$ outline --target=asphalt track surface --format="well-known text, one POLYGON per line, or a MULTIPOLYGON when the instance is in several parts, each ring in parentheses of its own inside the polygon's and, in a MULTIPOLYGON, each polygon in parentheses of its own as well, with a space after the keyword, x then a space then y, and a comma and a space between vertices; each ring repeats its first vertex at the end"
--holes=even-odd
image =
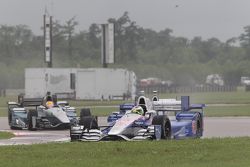
MULTIPOLYGON (((215 138, 230 137, 235 137, 250 136, 250 117, 204 117, 204 133, 203 138, 210 138, 217 137, 215 138)), ((5 145, 36 144, 52 142, 69 142, 70 140, 69 134, 69 130, 40 130, 36 131, 20 130, 10 130, 7 121, 7 117, 0 117, 0 131, 9 131, 14 133, 16 137, 6 140, 4 139, 0 140, 0 145, 5 145)), ((98 121, 100 125, 105 125, 106 121, 106 117, 100 117, 98 121)))

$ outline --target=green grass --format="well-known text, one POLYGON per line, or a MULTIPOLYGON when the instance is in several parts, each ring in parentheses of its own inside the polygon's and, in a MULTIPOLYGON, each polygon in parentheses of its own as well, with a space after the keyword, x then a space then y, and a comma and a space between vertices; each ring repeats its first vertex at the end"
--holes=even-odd
POLYGON ((17 167, 29 167, 33 166, 42 167, 46 166, 47 167, 58 166, 62 167, 75 166, 83 166, 100 167, 113 166, 118 167, 137 166, 150 167, 154 166, 161 167, 211 167, 233 167, 237 166, 244 167, 249 167, 250 161, 250 138, 244 137, 246 138, 205 139, 201 140, 186 140, 156 141, 134 142, 91 142, 77 143, 51 144, 12 146, 2 146, 0 150, 0 166, 17 167))
POLYGON ((0 139, 9 139, 15 136, 13 133, 7 132, 0 132, 0 139))
POLYGON ((17 97, 10 96, 6 97, 4 97, 0 96, 0 107, 6 107, 7 106, 7 102, 10 101, 17 101, 17 97))
POLYGON ((0 108, 0 117, 6 117, 7 115, 7 108, 0 108))
POLYGON ((186 95, 190 96, 191 103, 195 103, 214 104, 250 104, 250 92, 236 91, 238 92, 220 92, 202 93, 191 93, 173 94, 164 94, 160 95, 160 97, 165 98, 176 98, 176 96, 179 100, 182 95, 186 95))
POLYGON ((107 116, 111 114, 112 112, 119 111, 119 108, 117 107, 92 107, 91 110, 92 114, 98 116, 107 116))

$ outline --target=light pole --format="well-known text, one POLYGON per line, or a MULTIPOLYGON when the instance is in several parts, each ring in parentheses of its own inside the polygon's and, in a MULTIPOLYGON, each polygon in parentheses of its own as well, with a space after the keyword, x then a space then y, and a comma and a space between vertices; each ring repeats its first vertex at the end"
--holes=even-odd
POLYGON ((103 68, 107 68, 108 66, 108 64, 110 64, 114 63, 115 54, 114 43, 114 25, 113 23, 110 23, 106 24, 101 24, 102 32, 102 43, 101 41, 102 48, 101 46, 102 50, 101 52, 102 62, 103 68))
POLYGON ((44 49, 45 63, 47 63, 47 67, 52 68, 52 16, 50 16, 46 13, 44 16, 44 49))

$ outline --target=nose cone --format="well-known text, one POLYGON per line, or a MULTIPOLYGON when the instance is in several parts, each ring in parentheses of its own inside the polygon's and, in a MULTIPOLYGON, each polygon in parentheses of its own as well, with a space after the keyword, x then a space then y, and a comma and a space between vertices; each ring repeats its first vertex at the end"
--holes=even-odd
POLYGON ((50 108, 52 109, 48 109, 53 115, 63 123, 70 123, 70 121, 68 117, 67 116, 66 112, 65 112, 60 108, 50 108))
POLYGON ((123 116, 123 117, 116 121, 115 125, 114 125, 108 133, 108 135, 118 135, 122 134, 123 131, 126 130, 127 127, 131 126, 134 122, 136 120, 142 117, 141 115, 135 114, 127 114, 123 116))

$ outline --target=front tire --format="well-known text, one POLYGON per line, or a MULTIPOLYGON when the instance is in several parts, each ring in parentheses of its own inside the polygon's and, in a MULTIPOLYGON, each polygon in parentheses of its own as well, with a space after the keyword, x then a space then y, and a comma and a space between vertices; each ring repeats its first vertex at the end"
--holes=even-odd
POLYGON ((80 117, 92 116, 91 115, 91 113, 89 108, 82 108, 80 113, 80 117))
POLYGON ((21 130, 23 129, 18 127, 12 126, 10 126, 10 129, 13 130, 21 130))
POLYGON ((37 119, 38 114, 37 116, 37 111, 35 110, 31 110, 29 111, 27 117, 28 115, 28 130, 34 131, 37 130, 36 125, 33 127, 32 117, 36 117, 37 119))
POLYGON ((161 125, 161 139, 171 139, 171 123, 169 119, 166 115, 158 115, 154 117, 152 121, 152 125, 161 125))
POLYGON ((79 124, 79 125, 83 125, 84 127, 84 129, 98 129, 98 125, 97 118, 94 116, 86 116, 84 117, 80 117, 79 124))
POLYGON ((9 108, 8 113, 8 121, 9 125, 11 125, 12 117, 12 112, 9 108))

